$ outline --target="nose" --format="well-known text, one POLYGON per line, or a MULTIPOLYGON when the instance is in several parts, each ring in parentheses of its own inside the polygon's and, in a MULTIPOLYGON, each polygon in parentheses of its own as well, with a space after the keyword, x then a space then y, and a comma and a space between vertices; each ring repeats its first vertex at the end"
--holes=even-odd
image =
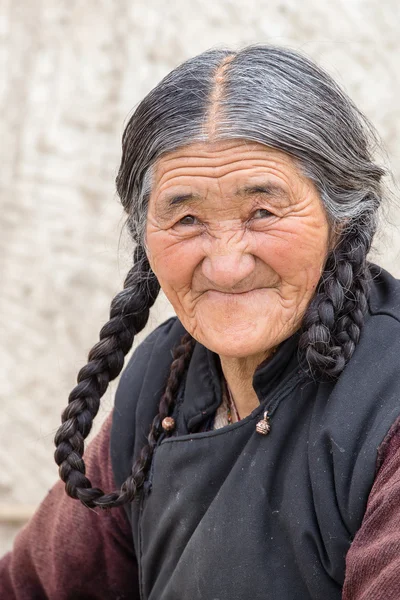
POLYGON ((253 255, 238 248, 228 248, 224 250, 219 248, 214 251, 209 252, 203 260, 202 266, 203 274, 219 291, 228 291, 235 288, 239 291, 242 283, 251 275, 255 267, 255 259, 253 255))

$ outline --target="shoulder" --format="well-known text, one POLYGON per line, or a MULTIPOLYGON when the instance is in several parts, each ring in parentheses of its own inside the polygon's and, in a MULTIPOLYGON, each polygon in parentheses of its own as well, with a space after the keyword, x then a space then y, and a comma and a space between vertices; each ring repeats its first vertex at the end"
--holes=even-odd
MULTIPOLYGON (((371 264, 371 272, 372 278, 368 302, 369 308, 357 347, 351 359, 335 385, 335 389, 345 388, 351 390, 352 394, 357 396, 362 393, 364 397, 371 396, 375 401, 371 400, 374 407, 377 398, 386 399, 393 394, 400 399, 400 281, 383 269, 371 264)), ((365 401, 361 404, 365 407, 365 401)))
POLYGON ((351 359, 333 388, 333 394, 342 398, 344 404, 357 414, 364 417, 369 413, 374 422, 372 429, 376 431, 378 445, 400 413, 400 282, 382 268, 371 265, 372 278, 369 302, 369 313, 366 318, 357 347, 351 359))
POLYGON ((385 316, 393 321, 400 325, 400 281, 384 269, 371 263, 370 268, 372 277, 369 301, 370 314, 372 317, 385 316))
POLYGON ((369 300, 369 313, 366 318, 356 350, 346 370, 352 372, 354 376, 358 371, 364 380, 371 379, 377 385, 384 380, 390 379, 398 392, 400 391, 400 282, 389 273, 376 265, 371 265, 372 279, 369 300))
POLYGON ((369 299, 369 312, 366 318, 356 350, 346 370, 356 373, 359 369, 363 379, 371 378, 380 382, 385 376, 394 377, 393 383, 400 392, 400 281, 394 278, 390 273, 375 265, 371 265, 372 278, 369 299))
POLYGON ((149 430, 150 425, 158 409, 158 404, 166 382, 172 360, 172 350, 184 334, 185 330, 177 318, 173 317, 160 325, 136 348, 126 365, 120 379, 116 392, 114 405, 110 447, 114 476, 117 484, 121 484, 129 474, 135 449, 139 450, 145 443, 149 430))
POLYGON ((172 348, 179 342, 180 338, 184 335, 185 331, 177 317, 172 317, 161 324, 146 337, 138 346, 134 351, 127 363, 120 378, 116 394, 116 399, 115 404, 122 409, 124 405, 132 395, 132 391, 137 389, 143 381, 145 374, 153 369, 157 369, 164 363, 169 366, 172 359, 171 352, 172 348))

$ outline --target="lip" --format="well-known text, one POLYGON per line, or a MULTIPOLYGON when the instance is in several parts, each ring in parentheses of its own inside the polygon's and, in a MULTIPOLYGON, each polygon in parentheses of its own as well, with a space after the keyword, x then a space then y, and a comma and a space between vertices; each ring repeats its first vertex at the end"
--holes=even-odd
POLYGON ((217 294, 223 295, 226 296, 245 296, 251 294, 255 292, 259 292, 267 290, 269 288, 263 287, 259 287, 261 288, 251 288, 253 289, 237 292, 239 291, 231 291, 231 292, 212 289, 206 290, 206 293, 217 294))

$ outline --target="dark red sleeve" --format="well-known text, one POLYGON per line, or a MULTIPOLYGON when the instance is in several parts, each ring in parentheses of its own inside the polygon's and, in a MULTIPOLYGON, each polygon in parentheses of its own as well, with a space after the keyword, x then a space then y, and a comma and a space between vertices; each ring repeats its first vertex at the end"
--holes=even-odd
MULTIPOLYGON (((64 485, 60 480, 49 492, 30 521, 20 532, 16 538, 13 551, 0 560, 0 598, 6 600, 70 600, 139 599, 137 565, 134 554, 131 530, 123 506, 106 511, 88 509, 79 502, 68 497, 64 490, 64 485)), ((116 489, 112 474, 109 445, 110 441, 111 414, 99 433, 88 446, 84 456, 88 475, 93 487, 99 487, 107 492, 116 489)))
POLYGON ((346 574, 343 592, 343 600, 400 600, 400 420, 395 423, 378 452, 378 464, 381 463, 369 497, 366 510, 361 527, 357 533, 346 557, 346 574))

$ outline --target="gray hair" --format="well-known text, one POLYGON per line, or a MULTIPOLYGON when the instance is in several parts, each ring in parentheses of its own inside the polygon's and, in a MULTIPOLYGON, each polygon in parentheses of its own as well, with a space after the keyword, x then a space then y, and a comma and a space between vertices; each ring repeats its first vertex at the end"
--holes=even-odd
POLYGON ((307 58, 289 49, 259 45, 245 48, 238 52, 223 49, 207 51, 183 63, 166 76, 141 102, 128 123, 123 138, 123 156, 117 180, 117 189, 125 209, 129 215, 129 227, 135 241, 144 244, 147 207, 152 181, 153 166, 160 156, 192 143, 221 139, 240 139, 257 142, 285 152, 295 158, 303 172, 314 182, 321 196, 331 225, 346 224, 346 230, 354 223, 364 222, 371 241, 376 228, 376 215, 382 196, 380 181, 385 171, 372 160, 371 151, 378 141, 371 125, 329 75, 307 58))

